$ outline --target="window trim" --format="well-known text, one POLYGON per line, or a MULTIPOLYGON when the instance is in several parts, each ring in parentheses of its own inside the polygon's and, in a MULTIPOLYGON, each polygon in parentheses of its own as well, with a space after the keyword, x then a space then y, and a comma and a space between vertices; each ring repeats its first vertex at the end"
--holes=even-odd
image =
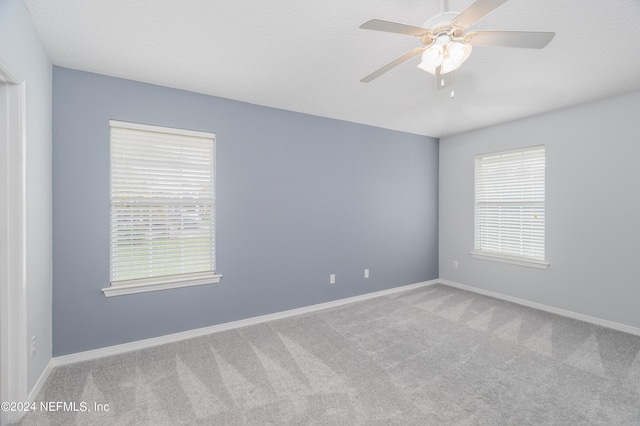
MULTIPOLYGON (((477 232, 477 168, 474 172, 474 249, 470 254, 472 258, 482 260, 535 268, 540 269, 548 269, 549 263, 546 258, 546 248, 545 251, 545 259, 541 260, 495 252, 491 252, 475 249, 477 232)), ((546 169, 546 146, 543 144, 539 145, 525 147, 508 150, 479 154, 475 156, 474 163, 474 168, 477 167, 477 159, 482 157, 507 154, 528 151, 542 148, 545 152, 544 155, 545 167, 546 169)), ((544 203, 545 213, 545 226, 544 224, 545 246, 546 244, 546 170, 545 173, 545 199, 544 203)))
POLYGON ((220 283, 221 274, 199 273, 194 274, 186 274, 182 276, 159 277, 143 279, 139 279, 126 281, 118 281, 123 284, 113 285, 101 289, 105 296, 108 297, 131 294, 154 291, 185 287, 220 283))
POLYGON ((546 269, 549 267, 549 263, 546 261, 529 260, 524 258, 519 258, 501 254, 488 254, 487 252, 473 251, 470 254, 472 258, 483 260, 510 264, 529 267, 541 269, 546 269))
MULTIPOLYGON (((116 283, 110 282, 110 286, 101 289, 105 297, 109 297, 178 288, 219 283, 222 275, 214 271, 206 271, 186 274, 135 279, 131 280, 121 280, 116 283)), ((215 178, 216 164, 216 135, 212 132, 205 132, 143 124, 113 120, 109 120, 109 129, 115 127, 127 129, 157 132, 213 139, 213 192, 215 201, 217 178, 215 178)), ((216 235, 216 229, 214 225, 213 234, 214 253, 216 253, 215 246, 217 240, 216 235)), ((213 223, 216 224, 216 211, 214 202, 212 217, 213 223)), ((216 260, 214 256, 214 266, 216 260)))

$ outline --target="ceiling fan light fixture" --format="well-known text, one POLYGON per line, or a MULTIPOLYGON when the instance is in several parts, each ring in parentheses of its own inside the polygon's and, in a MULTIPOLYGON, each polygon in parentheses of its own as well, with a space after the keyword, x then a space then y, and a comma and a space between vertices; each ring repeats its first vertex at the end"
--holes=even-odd
POLYGON ((468 44, 455 41, 450 41, 446 44, 436 43, 424 51, 422 55, 422 61, 418 67, 434 75, 438 67, 442 67, 440 73, 445 74, 457 69, 467 60, 470 55, 472 50, 472 46, 468 44))
POLYGON ((455 41, 450 43, 447 47, 447 51, 452 60, 455 65, 456 63, 458 67, 467 60, 472 50, 472 45, 455 41))
POLYGON ((442 69, 443 74, 453 71, 457 69, 467 60, 470 55, 472 50, 472 46, 468 44, 457 42, 451 42, 447 47, 443 58, 442 69))
POLYGON ((442 64, 443 58, 443 46, 439 44, 435 44, 425 50, 422 55, 422 62, 417 66, 420 68, 434 75, 436 68, 442 64))
POLYGON ((441 74, 446 74, 453 71, 455 69, 453 61, 449 55, 448 54, 444 56, 441 67, 441 74))

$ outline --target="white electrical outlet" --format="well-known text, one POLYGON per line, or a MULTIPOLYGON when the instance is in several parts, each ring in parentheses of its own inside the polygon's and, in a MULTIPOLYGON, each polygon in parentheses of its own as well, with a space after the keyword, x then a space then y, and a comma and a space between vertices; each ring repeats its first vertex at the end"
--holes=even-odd
POLYGON ((34 334, 31 339, 31 348, 30 355, 33 357, 35 355, 36 349, 36 337, 34 334))
POLYGON ((364 269, 364 278, 369 278, 369 269, 364 269))
POLYGON ((329 280, 330 284, 335 284, 335 274, 330 274, 330 278, 329 280))
POLYGON ((453 263, 453 269, 458 269, 459 265, 457 260, 454 260, 453 263))

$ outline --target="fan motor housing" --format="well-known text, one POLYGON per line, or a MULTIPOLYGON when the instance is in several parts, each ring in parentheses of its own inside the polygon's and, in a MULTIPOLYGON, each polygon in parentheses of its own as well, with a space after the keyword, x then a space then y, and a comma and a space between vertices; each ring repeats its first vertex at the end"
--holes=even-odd
POLYGON ((451 33, 454 28, 452 24, 453 20, 460 14, 457 12, 447 12, 435 16, 426 21, 423 25, 424 28, 431 29, 434 37, 436 37, 441 34, 448 34, 454 37, 461 37, 465 30, 461 28, 457 28, 451 33))

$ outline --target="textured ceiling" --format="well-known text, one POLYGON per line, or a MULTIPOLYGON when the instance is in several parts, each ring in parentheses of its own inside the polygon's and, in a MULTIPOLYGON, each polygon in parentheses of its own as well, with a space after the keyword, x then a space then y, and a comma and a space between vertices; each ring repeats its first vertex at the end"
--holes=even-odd
MULTIPOLYGON (((448 135, 640 89, 640 0, 603 1, 599 0, 510 0, 474 25, 471 29, 556 31, 556 38, 543 50, 477 47, 455 76, 455 99, 451 100, 448 90, 436 90, 435 77, 417 68, 418 56, 367 84, 358 82, 362 77, 420 44, 414 37, 358 29, 363 22, 377 18, 420 26, 440 11, 440 0, 284 0, 269 2, 254 0, 24 0, 52 60, 56 65, 198 92, 262 105, 436 137, 448 135)), ((472 0, 449 0, 447 11, 463 11, 472 0)))

